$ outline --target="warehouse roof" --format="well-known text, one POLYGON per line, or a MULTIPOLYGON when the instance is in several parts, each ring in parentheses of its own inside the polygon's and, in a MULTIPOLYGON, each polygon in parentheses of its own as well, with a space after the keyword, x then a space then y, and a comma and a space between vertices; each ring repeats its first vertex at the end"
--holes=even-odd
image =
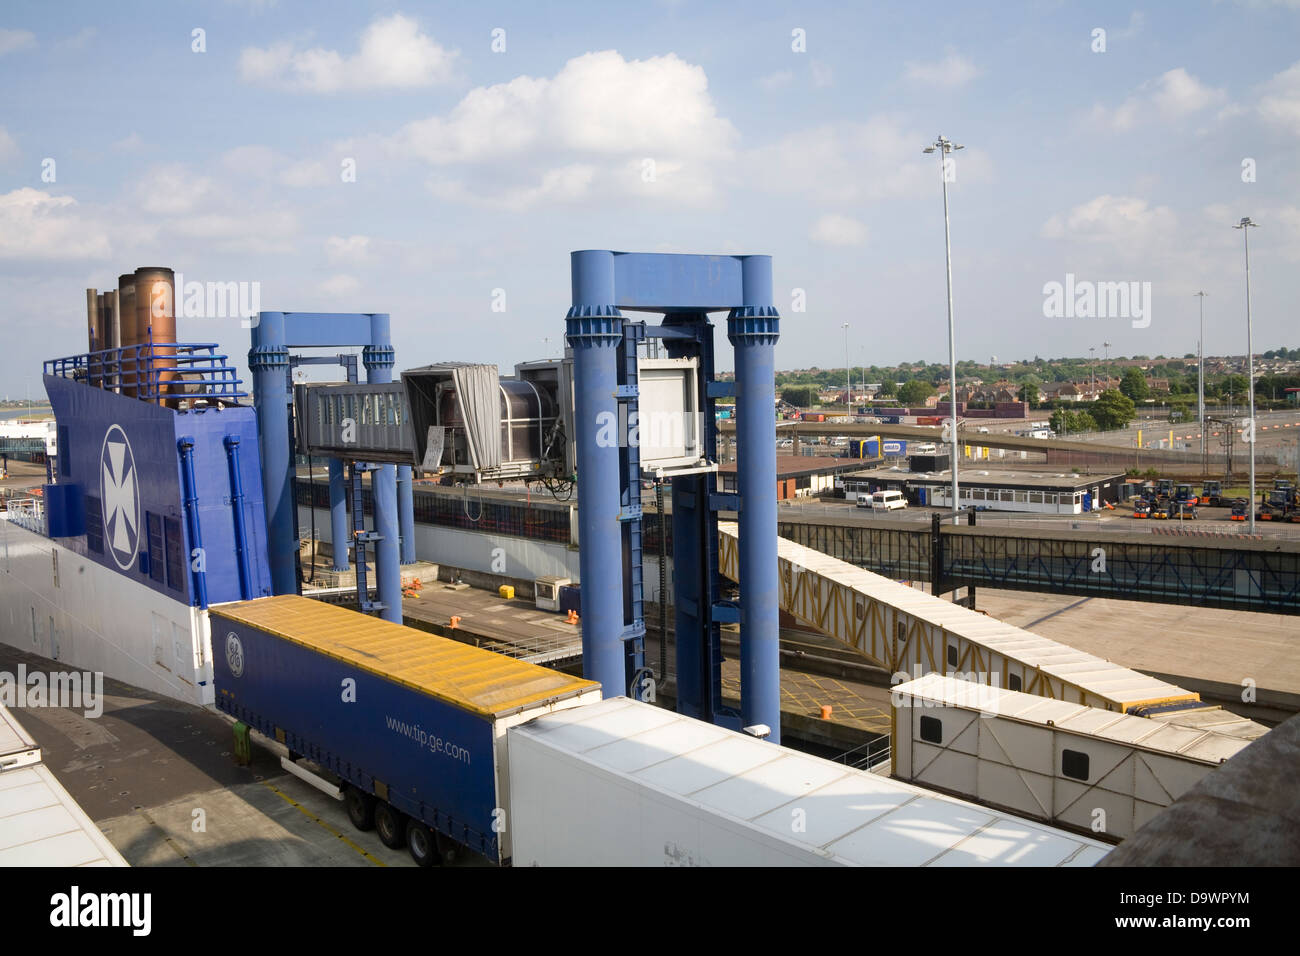
MULTIPOLYGON (((958 472, 962 487, 983 487, 1082 490, 1109 482, 1122 482, 1125 476, 1121 474, 1101 474, 1087 475, 1053 472, 1046 470, 1031 472, 983 469, 967 464, 958 472)), ((844 475, 849 479, 904 481, 915 484, 947 484, 951 482, 951 470, 918 473, 890 467, 863 470, 844 475)))
POLYGON ((296 595, 284 595, 211 607, 211 613, 261 630, 373 674, 483 716, 504 716, 543 701, 565 699, 598 689, 600 684, 353 611, 296 595))

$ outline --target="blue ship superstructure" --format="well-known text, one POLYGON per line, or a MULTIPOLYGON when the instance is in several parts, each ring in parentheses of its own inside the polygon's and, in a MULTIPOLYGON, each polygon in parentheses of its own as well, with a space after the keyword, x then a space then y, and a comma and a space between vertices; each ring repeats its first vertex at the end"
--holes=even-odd
POLYGON ((46 487, 47 534, 69 549, 163 595, 192 606, 254 598, 271 594, 256 417, 252 406, 239 404, 244 397, 232 372, 213 345, 179 345, 165 361, 183 372, 185 379, 163 381, 165 371, 150 370, 149 346, 121 348, 46 362, 44 381, 58 425, 59 450, 54 485, 46 487), (132 364, 143 368, 137 377, 129 372, 132 364), (135 388, 121 383, 141 379, 135 388))

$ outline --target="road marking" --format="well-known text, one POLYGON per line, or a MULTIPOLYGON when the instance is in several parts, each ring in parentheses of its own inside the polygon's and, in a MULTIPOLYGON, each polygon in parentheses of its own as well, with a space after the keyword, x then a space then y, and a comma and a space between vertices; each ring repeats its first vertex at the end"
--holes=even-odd
POLYGON ((311 811, 306 808, 272 784, 266 781, 262 781, 263 784, 289 804, 369 861, 380 867, 387 867, 387 864, 372 855, 311 811))
POLYGON ((172 838, 154 819, 147 811, 142 809, 138 812, 148 823, 162 834, 165 841, 188 866, 197 867, 198 865, 172 838))

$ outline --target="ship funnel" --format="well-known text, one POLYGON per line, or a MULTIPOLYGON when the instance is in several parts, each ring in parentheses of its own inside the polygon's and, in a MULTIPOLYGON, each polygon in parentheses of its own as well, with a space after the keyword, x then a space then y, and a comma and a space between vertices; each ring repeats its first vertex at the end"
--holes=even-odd
MULTIPOLYGON (((120 322, 120 347, 126 349, 137 345, 135 305, 135 273, 119 275, 117 297, 120 322)), ((136 393, 135 383, 136 363, 134 353, 127 353, 122 355, 119 365, 121 382, 121 394, 134 397, 136 393)))

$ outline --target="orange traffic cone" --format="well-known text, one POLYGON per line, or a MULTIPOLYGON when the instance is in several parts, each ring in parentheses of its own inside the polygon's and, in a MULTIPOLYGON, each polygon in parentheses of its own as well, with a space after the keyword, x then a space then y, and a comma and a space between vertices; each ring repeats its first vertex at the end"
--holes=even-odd
POLYGON ((567 614, 566 623, 573 625, 579 624, 579 616, 576 610, 570 609, 567 614))

